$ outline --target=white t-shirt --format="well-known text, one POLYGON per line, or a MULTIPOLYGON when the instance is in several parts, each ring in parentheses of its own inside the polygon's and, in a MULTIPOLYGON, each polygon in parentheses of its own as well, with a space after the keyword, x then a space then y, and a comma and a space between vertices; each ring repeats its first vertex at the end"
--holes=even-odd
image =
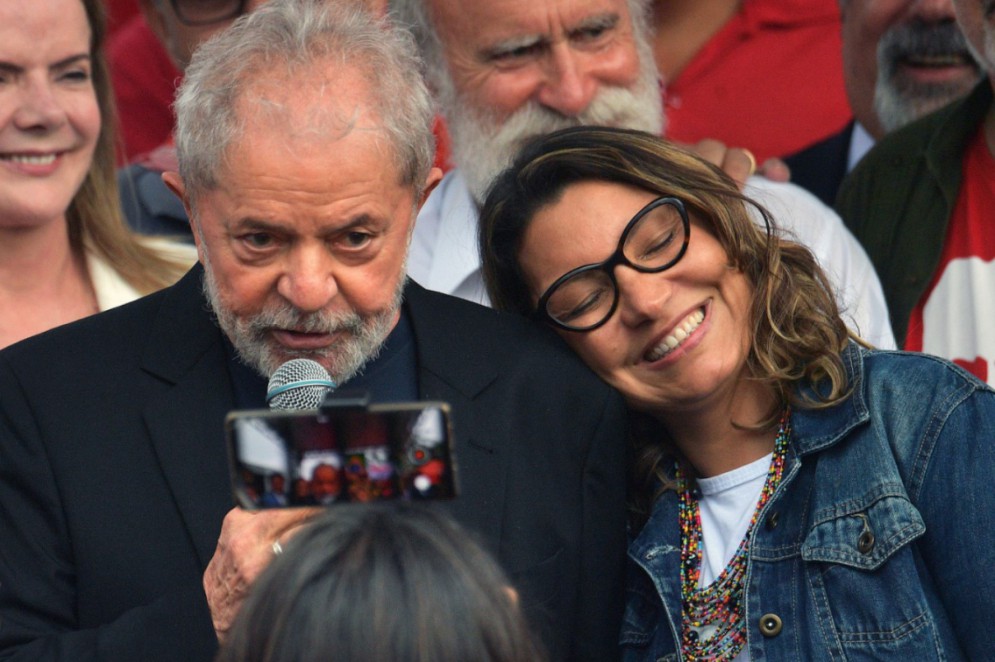
MULTIPOLYGON (((714 582, 730 562, 746 534, 766 480, 773 454, 769 454, 751 463, 711 478, 699 478, 697 482, 700 493, 699 505, 702 533, 702 555, 699 588, 703 588, 714 582)), ((748 651, 744 648, 732 662, 749 662, 748 651)))

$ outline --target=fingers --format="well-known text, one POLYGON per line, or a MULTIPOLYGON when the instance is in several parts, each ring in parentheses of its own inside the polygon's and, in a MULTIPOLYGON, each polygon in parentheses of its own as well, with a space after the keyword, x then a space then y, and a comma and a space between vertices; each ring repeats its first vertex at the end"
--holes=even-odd
POLYGON ((285 509, 286 517, 274 521, 275 526, 273 530, 274 538, 284 544, 290 539, 306 524, 317 515, 327 510, 320 507, 309 507, 307 508, 301 508, 285 509))
POLYGON ((236 507, 225 516, 215 553, 203 575, 203 585, 219 642, 223 640, 253 583, 286 541, 296 533, 302 525, 323 510, 319 508, 299 509, 277 509, 262 511, 248 511, 236 507))
POLYGON ((206 569, 203 580, 203 584, 212 618, 212 623, 216 633, 219 643, 223 643, 234 619, 248 590, 246 584, 237 579, 237 573, 232 571, 229 564, 225 560, 219 549, 206 569))
POLYGON ((757 168, 757 163, 755 155, 749 149, 743 148, 742 152, 743 151, 747 159, 749 164, 747 176, 748 177, 752 175, 756 172, 757 168))
POLYGON ((701 158, 716 166, 723 167, 723 163, 729 149, 723 142, 713 139, 704 139, 688 148, 701 158))
POLYGON ((742 148, 730 148, 727 151, 723 160, 719 167, 728 175, 742 188, 745 184, 748 178, 756 172, 756 159, 750 150, 742 148))
POLYGON ((712 139, 705 139, 690 147, 692 151, 705 160, 720 168, 742 188, 748 178, 756 172, 757 164, 755 157, 750 150, 743 148, 730 148, 720 141, 712 139))
POLYGON ((758 171, 759 174, 767 179, 777 182, 786 182, 790 181, 790 169, 784 161, 775 157, 771 157, 765 161, 758 171))

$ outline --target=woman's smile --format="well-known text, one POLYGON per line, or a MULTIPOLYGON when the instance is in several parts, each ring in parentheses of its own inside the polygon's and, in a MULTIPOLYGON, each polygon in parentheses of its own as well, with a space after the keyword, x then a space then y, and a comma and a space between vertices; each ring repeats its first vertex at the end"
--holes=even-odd
MULTIPOLYGON (((743 273, 729 265, 729 258, 705 222, 693 215, 686 253, 666 271, 643 273, 623 263, 613 268, 618 291, 618 307, 603 325, 587 332, 559 331, 567 342, 601 377, 624 393, 630 405, 644 411, 663 413, 694 402, 725 398, 741 378, 749 350, 751 284, 743 273)), ((519 259, 534 292, 542 292, 564 274, 582 265, 596 263, 610 255, 631 218, 658 196, 654 193, 621 184, 586 180, 567 187, 557 201, 539 210, 526 231, 519 259)))

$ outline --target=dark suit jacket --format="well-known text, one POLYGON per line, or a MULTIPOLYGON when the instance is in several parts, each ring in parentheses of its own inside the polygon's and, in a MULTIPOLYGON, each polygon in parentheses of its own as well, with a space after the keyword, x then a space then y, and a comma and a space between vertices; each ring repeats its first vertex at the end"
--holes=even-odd
MULTIPOLYGON (((202 586, 202 573, 213 554, 224 514, 233 506, 221 423, 234 401, 222 343, 200 291, 201 269, 197 266, 176 286, 128 305, 27 340, 0 353, 0 654, 25 659, 210 660, 216 643, 202 586)), ((618 395, 603 384, 553 335, 525 321, 410 285, 405 298, 416 340, 421 396, 451 402, 462 493, 451 508, 458 520, 482 534, 519 589, 528 615, 536 621, 555 659, 608 659, 616 655, 624 558, 624 408, 618 395)))
POLYGON ((854 128, 854 122, 850 121, 843 130, 825 139, 789 156, 784 159, 791 171, 791 182, 804 188, 815 195, 828 206, 832 207, 835 203, 838 190, 847 172, 850 145, 854 128))

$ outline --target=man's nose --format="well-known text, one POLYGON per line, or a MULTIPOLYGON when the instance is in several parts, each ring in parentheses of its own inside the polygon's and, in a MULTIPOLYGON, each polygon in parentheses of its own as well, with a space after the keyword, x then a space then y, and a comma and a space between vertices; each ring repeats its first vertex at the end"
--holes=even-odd
POLYGON ((938 23, 950 21, 951 22, 955 20, 952 0, 915 0, 911 10, 911 16, 928 23, 938 23))
POLYGON ((316 247, 294 251, 288 258, 288 264, 278 280, 277 291, 287 301, 300 311, 313 312, 326 308, 339 292, 332 258, 322 249, 316 247))
POLYGON ((545 78, 539 90, 537 99, 542 105, 567 117, 574 117, 586 110, 596 95, 600 84, 592 72, 592 63, 588 62, 589 56, 575 52, 568 43, 558 43, 553 45, 546 65, 545 78))

